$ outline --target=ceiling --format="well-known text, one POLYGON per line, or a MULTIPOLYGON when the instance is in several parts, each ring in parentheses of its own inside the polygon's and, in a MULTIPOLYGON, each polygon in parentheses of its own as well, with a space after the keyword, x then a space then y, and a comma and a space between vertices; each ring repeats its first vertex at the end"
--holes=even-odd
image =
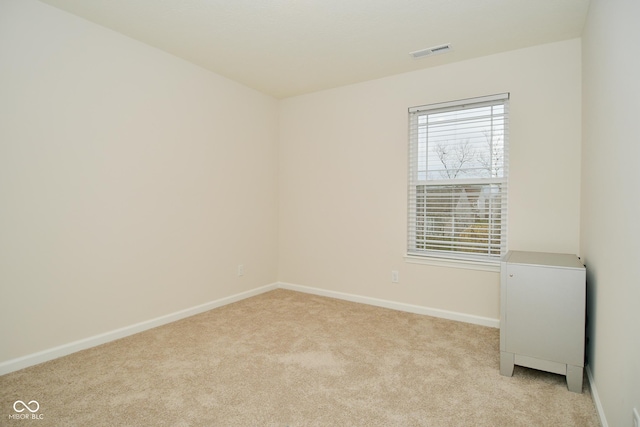
POLYGON ((221 75, 278 98, 283 98, 505 51, 579 37, 587 15, 589 0, 39 0, 187 60, 221 75), (449 53, 413 59, 409 52, 449 43, 453 49, 449 53))

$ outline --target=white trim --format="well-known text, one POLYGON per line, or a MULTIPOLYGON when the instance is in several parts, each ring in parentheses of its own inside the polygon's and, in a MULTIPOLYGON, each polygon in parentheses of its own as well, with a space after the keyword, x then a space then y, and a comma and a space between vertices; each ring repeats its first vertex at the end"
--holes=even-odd
POLYGON ((496 328, 499 328, 499 319, 495 319, 421 306, 333 291, 287 283, 278 282, 251 290, 182 310, 152 319, 86 338, 0 363, 0 376, 16 371, 122 338, 179 320, 280 288, 306 293, 407 312, 496 328))
POLYGON ((591 393, 602 427, 608 427, 608 424, 605 415, 604 409, 597 390, 596 387, 591 370, 590 365, 585 366, 587 374, 591 393))
POLYGON ((499 328, 499 319, 485 317, 421 306, 380 299, 328 290, 281 282, 278 285, 279 288, 317 295, 375 306, 401 311, 441 318, 495 328, 499 328))
POLYGON ((505 185, 508 183, 506 179, 502 177, 495 178, 455 179, 432 179, 414 180, 415 185, 434 186, 442 186, 465 185, 478 185, 501 184, 505 185))
POLYGON ((429 111, 438 109, 463 106, 469 104, 477 104, 485 102, 491 102, 500 100, 509 99, 510 93, 506 93, 498 94, 458 100, 438 103, 419 106, 409 108, 409 112, 416 112, 429 111))
POLYGON ((500 272, 500 261, 498 258, 495 262, 487 261, 486 262, 480 261, 445 258, 429 256, 421 256, 408 254, 404 256, 404 261, 408 263, 430 265, 444 267, 448 267, 483 271, 500 272))
POLYGON ((2 375, 64 356, 144 331, 198 314, 254 296, 276 289, 279 285, 275 283, 226 297, 152 319, 114 330, 31 354, 0 363, 0 375, 2 375))

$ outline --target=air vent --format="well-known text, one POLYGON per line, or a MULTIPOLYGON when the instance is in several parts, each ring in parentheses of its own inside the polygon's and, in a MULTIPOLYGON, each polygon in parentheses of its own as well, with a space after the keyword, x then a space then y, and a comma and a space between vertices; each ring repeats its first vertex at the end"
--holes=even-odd
POLYGON ((451 51, 452 49, 450 44, 441 45, 433 47, 412 52, 409 52, 411 56, 416 59, 421 58, 428 56, 445 53, 451 51))

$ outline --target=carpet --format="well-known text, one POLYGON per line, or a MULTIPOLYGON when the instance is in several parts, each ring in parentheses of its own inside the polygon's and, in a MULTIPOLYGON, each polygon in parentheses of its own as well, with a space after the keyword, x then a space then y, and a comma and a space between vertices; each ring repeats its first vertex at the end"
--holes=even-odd
POLYGON ((491 328, 279 289, 131 336, 0 377, 0 426, 393 426, 600 426, 586 377, 582 394, 568 392, 564 376, 518 367, 511 378, 499 375, 499 329, 491 328))

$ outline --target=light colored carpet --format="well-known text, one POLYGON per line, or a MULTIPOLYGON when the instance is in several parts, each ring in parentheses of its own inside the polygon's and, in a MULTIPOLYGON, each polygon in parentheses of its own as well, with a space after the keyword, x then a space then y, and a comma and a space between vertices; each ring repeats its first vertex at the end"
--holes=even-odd
POLYGON ((454 426, 599 426, 598 419, 586 379, 582 395, 569 392, 563 376, 517 367, 512 378, 499 375, 499 330, 284 290, 277 290, 161 327, 0 377, 0 425, 15 426, 454 426), (37 400, 41 419, 27 421, 9 418, 16 400, 37 400))

